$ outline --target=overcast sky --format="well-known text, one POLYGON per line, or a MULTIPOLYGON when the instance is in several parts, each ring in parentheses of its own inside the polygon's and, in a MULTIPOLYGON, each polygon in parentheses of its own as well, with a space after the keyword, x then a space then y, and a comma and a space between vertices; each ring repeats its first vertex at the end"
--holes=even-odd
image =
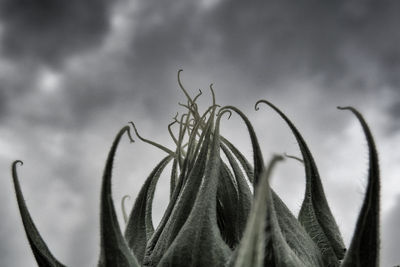
MULTIPOLYGON (((287 126, 266 106, 255 112, 253 106, 258 99, 268 99, 285 111, 303 134, 316 160, 330 205, 348 245, 366 187, 368 159, 366 142, 357 121, 351 113, 337 110, 337 105, 352 105, 363 113, 373 132, 378 147, 382 172, 382 266, 399 265, 400 215, 400 29, 400 2, 395 0, 304 0, 294 1, 166 0, 162 1, 50 0, 42 1, 0 0, 0 178, 0 266, 36 266, 22 226, 11 181, 10 164, 15 158, 25 161, 19 172, 22 189, 33 219, 54 255, 67 266, 95 266, 99 252, 99 205, 100 183, 106 157, 116 132, 133 119, 142 135, 173 147, 166 128, 185 99, 177 84, 177 70, 183 68, 182 81, 193 96, 202 88, 204 93, 200 100, 206 108, 211 101, 208 85, 214 83, 218 103, 222 105, 232 104, 244 110, 256 128, 266 161, 274 153, 300 154, 295 140, 287 126)), ((147 175, 164 154, 156 149, 138 141, 130 145, 125 137, 118 150, 113 180, 113 193, 120 219, 119 201, 127 193, 134 198, 147 175)), ((301 204, 304 190, 304 169, 295 161, 288 160, 277 167, 272 185, 296 215, 301 204)), ((244 124, 235 116, 229 121, 223 121, 222 132, 251 157, 251 148, 244 124)), ((156 222, 160 219, 168 197, 168 180, 166 175, 160 182, 154 205, 156 222)))

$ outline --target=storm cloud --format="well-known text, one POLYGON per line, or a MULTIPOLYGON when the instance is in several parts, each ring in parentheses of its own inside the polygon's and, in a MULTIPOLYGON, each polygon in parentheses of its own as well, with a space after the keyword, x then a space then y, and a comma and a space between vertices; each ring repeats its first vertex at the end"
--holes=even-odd
POLYGON ((110 12, 112 5, 110 1, 96 0, 74 0, 70 1, 54 0, 37 0, 33 1, 17 0, 5 0, 0 2, 0 16, 2 23, 2 46, 3 55, 13 60, 29 61, 56 66, 60 64, 65 59, 77 53, 100 46, 110 27, 110 12))

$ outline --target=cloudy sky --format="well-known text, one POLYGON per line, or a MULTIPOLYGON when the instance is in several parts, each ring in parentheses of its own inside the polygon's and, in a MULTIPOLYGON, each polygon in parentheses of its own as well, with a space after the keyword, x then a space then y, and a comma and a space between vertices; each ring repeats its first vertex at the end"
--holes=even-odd
MULTIPOLYGON (((316 159, 330 205, 348 245, 365 190, 368 161, 366 143, 358 123, 350 113, 336 110, 336 105, 352 105, 363 113, 374 134, 380 155, 382 174, 382 250, 381 257, 382 267, 400 264, 399 246, 400 204, 400 48, 400 2, 395 0, 301 0, 297 1, 167 0, 162 1, 52 0, 0 0, 0 178, 0 266, 36 266, 22 226, 11 181, 10 164, 15 159, 23 160, 24 164, 19 170, 21 185, 32 216, 53 254, 67 266, 95 266, 99 252, 99 201, 100 183, 106 157, 115 134, 130 121, 134 121, 144 136, 173 147, 166 128, 177 112, 184 112, 177 104, 186 100, 177 85, 177 70, 183 68, 182 81, 192 95, 203 89, 200 101, 206 107, 210 102, 209 84, 214 83, 218 103, 222 105, 233 104, 246 112, 256 129, 266 160, 274 153, 300 154, 294 138, 282 120, 267 107, 254 111, 254 103, 260 99, 268 99, 284 110, 302 132, 316 159)), ((130 143, 125 139, 119 148, 114 169, 113 193, 120 217, 119 201, 125 193, 132 196, 131 204, 151 168, 165 155, 156 149, 140 142, 130 143)), ((301 204, 304 188, 304 169, 296 161, 288 160, 277 167, 272 185, 296 215, 301 204)), ((237 117, 223 123, 222 131, 250 157, 251 148, 244 125, 237 117)), ((168 181, 166 176, 160 181, 154 205, 156 222, 160 219, 168 197, 168 181)))

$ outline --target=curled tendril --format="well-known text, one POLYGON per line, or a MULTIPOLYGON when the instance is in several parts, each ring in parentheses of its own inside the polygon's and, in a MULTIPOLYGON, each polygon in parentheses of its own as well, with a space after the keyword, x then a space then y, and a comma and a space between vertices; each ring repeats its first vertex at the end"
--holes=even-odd
POLYGON ((21 167, 24 163, 22 162, 24 161, 19 160, 15 160, 13 163, 13 166, 17 166, 18 163, 21 167))
POLYGON ((130 200, 132 198, 128 195, 124 195, 121 200, 121 209, 122 211, 125 224, 127 224, 128 220, 128 215, 126 211, 126 206, 125 204, 126 200, 130 200))
MULTIPOLYGON (((144 138, 139 134, 135 125, 132 121, 128 123, 130 123, 133 126, 135 133, 139 139, 158 148, 175 157, 175 153, 171 150, 162 145, 159 144, 155 142, 144 138)), ((129 129, 128 132, 129 136, 130 135, 129 133, 129 129)))
POLYGON ((215 93, 213 89, 213 83, 211 83, 209 87, 211 92, 212 96, 213 105, 216 105, 216 100, 215 93))
POLYGON ((198 117, 199 115, 198 116, 197 105, 195 104, 190 106, 185 104, 179 103, 177 104, 188 109, 189 112, 192 113, 194 117, 198 117), (195 108, 192 107, 195 106, 195 108))
POLYGON ((296 156, 290 155, 285 152, 284 155, 285 157, 297 160, 298 161, 301 163, 304 163, 303 159, 301 159, 301 158, 296 156))
POLYGON ((202 95, 202 93, 201 89, 199 89, 199 93, 194 97, 193 102, 196 102, 198 98, 202 95))
POLYGON ((254 108, 257 112, 259 109, 258 105, 261 103, 262 103, 263 100, 258 100, 255 104, 254 108))
POLYGON ((188 93, 184 87, 181 81, 180 74, 183 70, 181 68, 178 72, 177 77, 179 86, 187 98, 190 103, 193 104, 194 104, 194 101, 193 101, 188 93))
POLYGON ((177 112, 175 116, 173 117, 174 121, 178 121, 177 116, 178 118, 179 113, 177 112))
POLYGON ((217 112, 217 116, 220 116, 220 113, 222 116, 222 113, 229 112, 228 121, 230 119, 232 115, 232 111, 227 109, 220 109, 218 113, 217 112))
POLYGON ((174 135, 173 131, 172 130, 172 126, 178 122, 175 120, 169 124, 168 125, 168 130, 171 137, 176 145, 178 144, 178 141, 174 135))
POLYGON ((229 113, 228 117, 228 121, 229 120, 232 114, 233 113, 229 110, 225 109, 226 110, 220 110, 216 116, 218 117, 216 118, 220 120, 220 119, 225 113, 229 113))

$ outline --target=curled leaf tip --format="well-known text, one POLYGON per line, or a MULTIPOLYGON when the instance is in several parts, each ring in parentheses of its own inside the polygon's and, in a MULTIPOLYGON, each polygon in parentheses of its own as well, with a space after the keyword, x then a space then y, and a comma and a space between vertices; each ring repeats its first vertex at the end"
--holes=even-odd
POLYGON ((217 112, 217 116, 222 116, 223 113, 227 113, 227 112, 229 113, 228 118, 228 120, 231 118, 232 112, 231 110, 225 109, 220 109, 218 113, 217 112))
POLYGON ((212 94, 212 98, 213 104, 214 106, 216 104, 216 100, 215 93, 213 87, 213 83, 211 83, 209 87, 212 94))
MULTIPOLYGON (((128 137, 130 141, 130 143, 134 143, 135 142, 133 138, 132 137, 129 126, 126 126, 125 129, 127 133, 128 137)), ((128 122, 132 124, 135 130, 136 130, 134 125, 133 122, 128 122)))
POLYGON ((21 165, 22 166, 23 165, 23 161, 19 160, 15 160, 12 165, 13 167, 16 166, 17 166, 17 164, 21 165))
POLYGON ((259 110, 259 106, 258 105, 262 102, 268 102, 265 100, 258 100, 255 104, 254 108, 257 112, 259 110))
POLYGON ((233 113, 229 110, 220 110, 217 115, 218 118, 220 118, 224 115, 222 114, 229 113, 228 117, 228 121, 229 120, 232 114, 233 113))

